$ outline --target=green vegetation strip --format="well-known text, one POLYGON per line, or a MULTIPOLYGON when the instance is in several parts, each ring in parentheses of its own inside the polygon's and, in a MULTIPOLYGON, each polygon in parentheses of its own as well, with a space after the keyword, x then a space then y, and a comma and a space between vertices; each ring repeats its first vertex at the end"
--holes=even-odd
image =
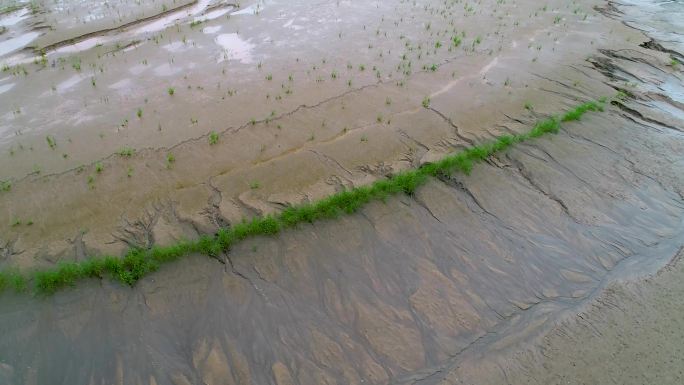
POLYGON ((131 249, 123 257, 109 256, 94 257, 81 262, 61 262, 54 267, 24 272, 17 270, 0 271, 0 293, 6 289, 13 289, 18 292, 26 292, 31 285, 35 294, 51 294, 59 289, 75 285, 80 280, 107 277, 131 286, 146 275, 157 270, 161 265, 193 253, 216 257, 227 251, 235 244, 248 238, 259 236, 271 236, 302 223, 312 223, 319 220, 336 218, 341 215, 354 213, 371 201, 384 200, 390 196, 402 193, 412 194, 431 177, 448 177, 455 172, 470 173, 474 164, 484 160, 494 153, 505 150, 514 144, 559 131, 562 122, 579 120, 587 111, 602 111, 606 98, 594 102, 583 103, 559 117, 554 116, 539 122, 527 133, 512 135, 505 135, 446 157, 435 163, 426 164, 419 168, 400 172, 386 179, 378 180, 371 184, 335 194, 317 202, 290 207, 278 214, 258 217, 219 230, 215 236, 203 236, 194 241, 182 241, 170 246, 155 246, 149 249, 131 249))

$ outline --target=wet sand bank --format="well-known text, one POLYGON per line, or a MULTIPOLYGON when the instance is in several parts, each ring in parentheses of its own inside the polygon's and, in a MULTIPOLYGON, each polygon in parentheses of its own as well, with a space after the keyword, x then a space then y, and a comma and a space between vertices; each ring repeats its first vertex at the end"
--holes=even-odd
MULTIPOLYGON (((132 288, 95 280, 47 298, 3 293, 0 302, 0 381, 12 384, 68 383, 195 384, 387 384, 528 383, 678 381, 677 361, 664 358, 678 347, 677 313, 665 313, 679 304, 681 263, 677 263, 684 240, 684 141, 680 70, 668 64, 670 53, 652 48, 651 37, 620 23, 625 17, 601 2, 590 24, 571 9, 522 4, 513 15, 521 20, 548 12, 561 18, 528 23, 522 31, 503 36, 499 52, 495 44, 443 59, 438 71, 417 71, 404 77, 405 89, 389 78, 345 91, 335 87, 304 93, 315 102, 270 119, 226 129, 217 145, 209 145, 200 129, 198 139, 172 137, 176 159, 169 176, 160 177, 168 149, 140 149, 133 157, 110 155, 94 190, 79 182, 86 175, 70 171, 18 180, 0 202, 8 217, 39 218, 33 228, 8 225, 2 248, 3 266, 49 266, 60 260, 79 260, 94 252, 163 244, 213 231, 242 217, 276 211, 289 203, 311 200, 348 186, 363 184, 397 170, 418 166, 478 140, 527 129, 532 122, 583 100, 622 93, 603 113, 592 113, 564 127, 558 135, 524 143, 475 167, 472 174, 434 180, 414 194, 371 204, 356 215, 300 227, 275 238, 259 238, 239 245, 221 261, 195 255, 164 267, 132 288), (651 349, 650 359, 623 371, 622 367, 651 349), (134 185, 127 184, 126 167, 135 169, 134 185), (288 127, 307 127, 303 132, 285 133, 288 127), (644 274, 655 274, 651 280, 638 281, 644 274), (590 366, 609 357, 610 364, 590 366), (429 96, 429 109, 420 105, 429 96)), ((494 4, 466 12, 463 23, 478 23, 499 17, 494 4)), ((440 6, 429 2, 423 16, 432 21, 440 6)))

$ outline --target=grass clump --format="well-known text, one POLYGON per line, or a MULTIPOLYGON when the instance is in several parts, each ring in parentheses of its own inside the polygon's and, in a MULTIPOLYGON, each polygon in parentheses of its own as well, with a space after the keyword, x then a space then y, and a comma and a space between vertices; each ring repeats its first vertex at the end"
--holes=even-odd
MULTIPOLYGON (((50 294, 64 287, 74 286, 80 280, 91 278, 101 279, 107 277, 126 285, 133 285, 144 276, 157 270, 159 266, 192 253, 198 253, 213 257, 217 257, 226 252, 237 243, 256 236, 273 236, 288 228, 293 228, 301 224, 335 218, 356 212, 371 201, 383 201, 392 195, 403 194, 412 195, 432 177, 448 177, 457 172, 470 174, 475 164, 484 161, 493 154, 507 149, 516 143, 536 138, 545 134, 558 132, 562 122, 576 121, 589 111, 602 111, 604 102, 588 102, 579 105, 559 117, 551 117, 539 122, 528 132, 514 135, 504 135, 490 141, 485 142, 421 167, 400 172, 366 186, 362 186, 337 193, 316 202, 288 207, 278 214, 246 219, 230 227, 222 228, 213 236, 205 235, 194 241, 182 241, 169 246, 155 246, 148 249, 131 249, 122 257, 106 256, 96 257, 80 262, 63 262, 52 268, 38 270, 28 274, 12 270, 0 271, 0 289, 13 288, 17 291, 25 291, 29 281, 33 283, 35 293, 50 294)), ((209 137, 210 143, 218 143, 218 135, 213 131, 209 137)), ((257 182, 252 182, 250 189, 258 188, 257 182)), ((174 162, 168 158, 168 163, 174 162)))
POLYGON ((0 181, 0 192, 6 192, 10 191, 12 187, 12 183, 9 181, 0 181))
POLYGON ((16 269, 10 269, 8 270, 0 271, 0 292, 3 292, 4 290, 11 289, 18 293, 26 291, 28 287, 28 282, 25 276, 16 269))
POLYGON ((603 105, 597 102, 588 102, 582 104, 574 109, 567 112, 563 115, 561 119, 563 122, 574 121, 579 120, 586 112, 591 111, 603 111, 603 105))
POLYGON ((208 141, 209 139, 209 144, 212 145, 218 144, 219 140, 219 134, 213 131, 209 134, 208 141))

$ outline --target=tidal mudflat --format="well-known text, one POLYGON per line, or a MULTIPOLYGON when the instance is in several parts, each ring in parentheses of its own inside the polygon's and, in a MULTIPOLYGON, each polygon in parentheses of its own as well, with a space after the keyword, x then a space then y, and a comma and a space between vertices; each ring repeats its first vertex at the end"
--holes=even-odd
POLYGON ((96 1, 2 1, 0 14, 0 269, 4 272, 0 297, 0 383, 17 384, 355 384, 605 383, 681 383, 681 362, 663 358, 677 353, 677 320, 664 310, 677 307, 684 229, 684 99, 680 3, 582 1, 307 1, 96 1), (249 237, 215 253, 187 252, 129 285, 104 277, 79 280, 50 294, 36 293, 33 273, 102 256, 122 257, 132 250, 153 250, 220 234, 254 218, 264 218, 433 165, 448 156, 505 137, 516 137, 585 103, 601 100, 601 107, 560 122, 546 135, 515 143, 453 173, 432 174, 417 187, 370 202, 334 219, 303 221, 276 234, 249 237), (630 367, 629 359, 650 350, 616 350, 633 342, 658 351, 651 365, 630 367), (605 330, 617 316, 611 304, 626 309, 615 336, 605 330), (658 331, 640 331, 635 322, 660 325, 658 331), (591 357, 581 347, 598 336, 591 357), (668 329, 676 336, 665 344, 668 329))

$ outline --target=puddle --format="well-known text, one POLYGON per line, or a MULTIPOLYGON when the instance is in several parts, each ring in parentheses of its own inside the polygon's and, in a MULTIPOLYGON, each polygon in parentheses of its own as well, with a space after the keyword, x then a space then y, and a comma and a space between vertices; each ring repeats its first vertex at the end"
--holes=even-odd
POLYGON ((172 42, 161 47, 168 51, 175 53, 187 50, 188 46, 193 42, 187 39, 186 43, 184 43, 180 41, 172 42))
POLYGON ((254 47, 254 45, 240 38, 237 33, 231 33, 227 34, 223 34, 216 36, 215 42, 223 48, 224 54, 219 62, 226 60, 237 60, 243 63, 251 63, 252 60, 251 51, 254 47))
POLYGON ((197 19, 204 21, 207 21, 216 19, 229 13, 233 8, 223 8, 225 9, 220 9, 208 12, 203 16, 197 19))
POLYGON ((121 90, 130 88, 132 86, 133 82, 129 79, 123 79, 109 86, 109 88, 117 90, 121 90))
POLYGON ((145 71, 148 67, 148 66, 141 64, 139 64, 135 66, 129 68, 129 72, 134 75, 138 75, 145 71))
POLYGON ((232 15, 253 15, 259 12, 263 11, 263 6, 259 5, 260 4, 255 4, 240 10, 232 13, 232 15))
POLYGON ((175 67, 171 67, 171 65, 167 63, 161 65, 156 67, 153 71, 155 75, 160 76, 170 76, 179 73, 181 70, 181 68, 175 67))
POLYGON ((23 9, 10 13, 0 18, 0 27, 8 27, 16 24, 23 20, 29 18, 29 12, 25 7, 23 9))
POLYGON ((210 2, 210 0, 200 0, 199 2, 190 8, 175 12, 134 29, 131 32, 135 34, 157 32, 165 28, 174 24, 182 18, 196 15, 206 9, 210 2))
POLYGON ((77 43, 59 48, 53 52, 58 53, 74 53, 84 51, 95 47, 99 44, 103 44, 108 41, 101 37, 95 37, 77 43))
POLYGON ((651 102, 653 106, 654 106, 658 109, 667 113, 683 121, 684 121, 684 112, 668 103, 656 100, 651 102))
POLYGON ((30 43, 37 38, 41 34, 38 32, 30 32, 17 37, 6 40, 0 43, 0 56, 7 55, 5 54, 11 53, 26 47, 30 43))
MULTIPOLYGON (((72 53, 81 52, 92 48, 100 44, 109 44, 133 39, 140 35, 151 34, 162 31, 177 24, 188 23, 192 17, 197 21, 203 21, 215 19, 228 13, 235 8, 229 6, 225 8, 212 11, 203 16, 199 17, 207 8, 213 2, 210 0, 201 0, 189 8, 182 9, 164 16, 146 21, 142 21, 123 28, 114 36, 105 35, 103 30, 103 35, 89 38, 79 42, 61 47, 55 50, 56 53, 72 53)), ((0 55, 13 51, 3 52, 0 44, 0 55)), ((35 39, 37 35, 30 40, 35 39)))
POLYGON ((678 83, 676 79, 672 79, 660 85, 659 84, 659 88, 663 90, 664 93, 668 95, 671 99, 684 104, 684 86, 680 83, 678 83))
POLYGON ((59 93, 62 93, 67 91, 76 85, 84 79, 87 77, 83 75, 73 75, 73 76, 66 80, 60 83, 56 88, 59 93))
POLYGON ((684 19, 680 18, 684 10, 684 3, 678 0, 672 1, 627 0, 623 0, 623 6, 619 9, 624 12, 627 23, 637 25, 639 29, 646 31, 650 37, 669 42, 684 42, 684 38, 681 32, 684 27, 684 19))
POLYGON ((14 87, 15 83, 9 83, 11 84, 0 85, 0 94, 4 93, 4 92, 8 91, 14 87))
POLYGON ((202 30, 203 33, 208 34, 214 34, 221 30, 222 28, 222 26, 210 26, 212 27, 207 27, 202 30))

